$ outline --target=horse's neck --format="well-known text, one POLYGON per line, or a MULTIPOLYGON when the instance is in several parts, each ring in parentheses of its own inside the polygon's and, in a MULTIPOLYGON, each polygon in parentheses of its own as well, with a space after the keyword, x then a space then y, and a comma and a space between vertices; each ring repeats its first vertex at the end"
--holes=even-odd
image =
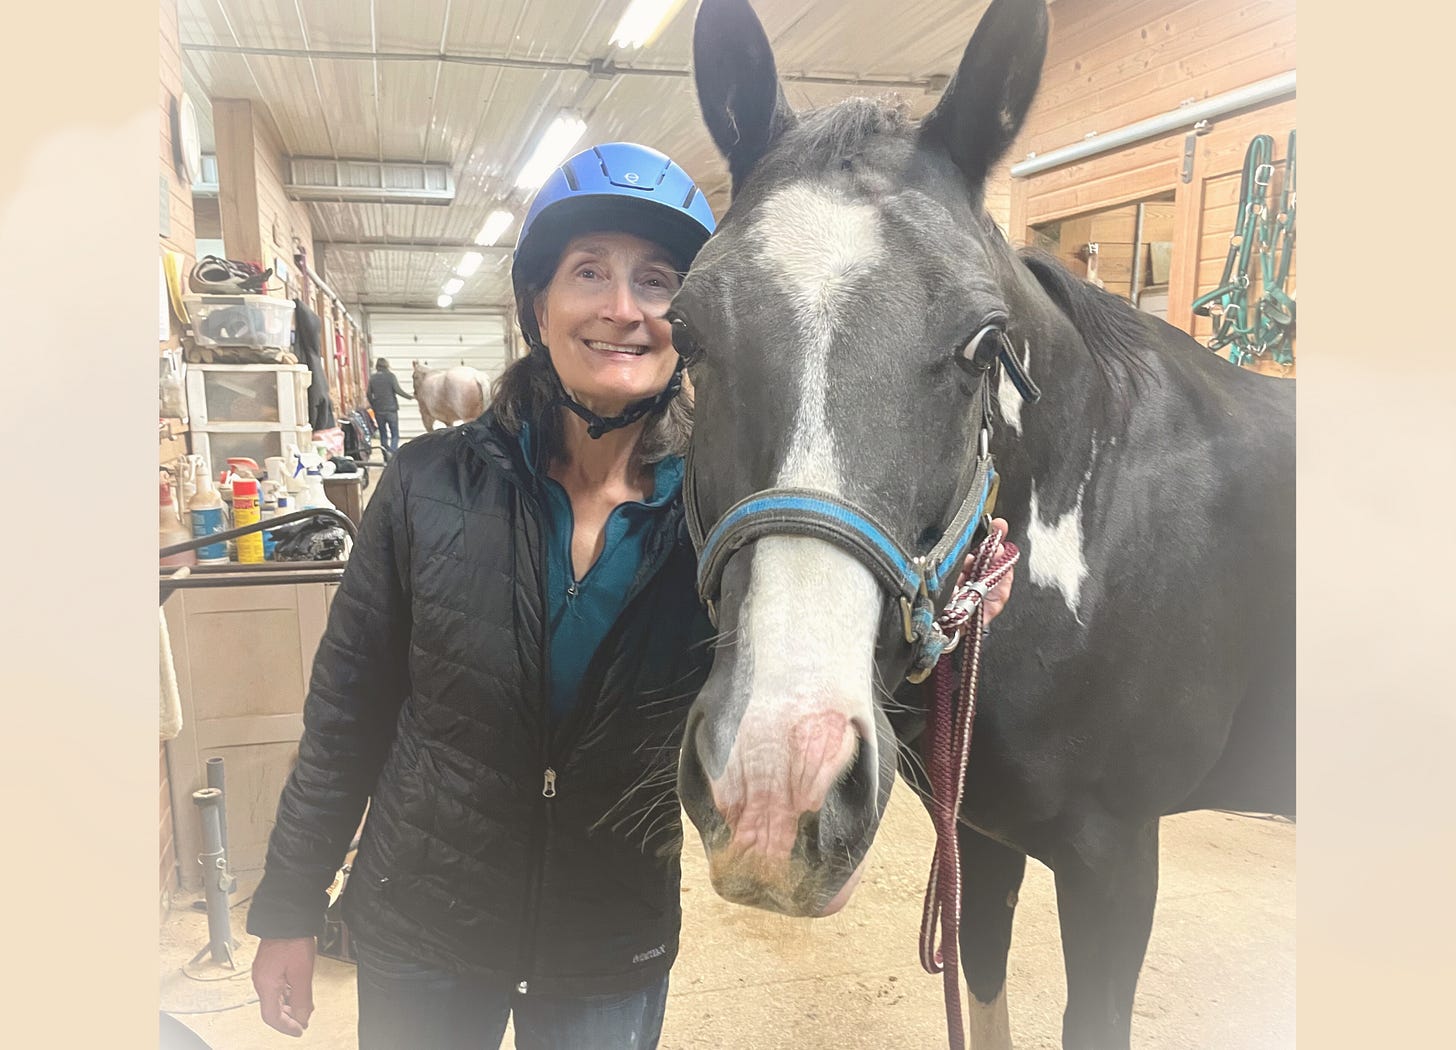
POLYGON ((1065 318, 1056 312, 1047 323, 1030 326, 1039 335, 1017 337, 1016 356, 1043 394, 1037 403, 1025 402, 1002 366, 995 394, 993 449, 999 470, 1007 480, 1014 478, 1025 483, 1011 486, 1029 504, 1034 492, 1039 516, 1065 514, 1077 504, 1082 491, 1119 436, 1109 427, 1105 385, 1095 360, 1065 318))

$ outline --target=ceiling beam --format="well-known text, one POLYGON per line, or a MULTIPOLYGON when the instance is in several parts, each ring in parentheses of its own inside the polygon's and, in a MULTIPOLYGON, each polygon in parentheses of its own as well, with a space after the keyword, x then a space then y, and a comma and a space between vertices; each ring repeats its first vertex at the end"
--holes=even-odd
MULTIPOLYGON (((498 56, 468 55, 444 52, 385 52, 381 51, 297 48, 276 48, 184 42, 180 45, 183 51, 312 60, 390 62, 434 62, 547 71, 579 71, 598 78, 609 79, 618 76, 647 76, 669 78, 690 78, 693 74, 689 68, 646 68, 618 66, 608 60, 595 59, 585 62, 558 61, 498 56)), ((800 73, 780 71, 779 78, 783 82, 849 87, 909 90, 921 90, 930 93, 944 89, 949 76, 941 74, 909 78, 881 78, 844 75, 800 73)))

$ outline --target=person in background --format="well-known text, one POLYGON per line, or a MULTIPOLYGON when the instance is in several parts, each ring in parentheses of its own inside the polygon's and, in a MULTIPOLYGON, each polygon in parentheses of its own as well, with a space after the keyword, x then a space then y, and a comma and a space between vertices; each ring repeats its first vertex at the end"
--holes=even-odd
MULTIPOLYGON (((709 670, 714 632, 695 589, 696 557, 684 524, 681 486, 692 411, 665 311, 716 220, 689 175, 663 154, 632 143, 609 143, 573 156, 543 184, 523 220, 512 269, 519 324, 531 350, 501 374, 482 418, 412 440, 387 467, 371 500, 315 659, 297 764, 285 787, 246 929, 261 939, 252 971, 264 1021, 285 1034, 301 1036, 312 1014, 312 974, 327 894, 368 802, 369 810, 342 903, 357 957, 360 1049, 497 1047, 511 1018, 519 1050, 650 1050, 658 1045, 680 928, 681 828, 674 778, 684 719, 709 670)), ((990 596, 988 618, 1005 602, 1004 588, 990 596)))
POLYGON ((379 424, 380 430, 380 443, 384 461, 388 463, 398 448, 399 431, 398 427, 399 397, 415 400, 413 396, 402 389, 395 374, 391 371, 388 360, 380 357, 376 362, 376 371, 370 378, 367 391, 367 398, 379 424))

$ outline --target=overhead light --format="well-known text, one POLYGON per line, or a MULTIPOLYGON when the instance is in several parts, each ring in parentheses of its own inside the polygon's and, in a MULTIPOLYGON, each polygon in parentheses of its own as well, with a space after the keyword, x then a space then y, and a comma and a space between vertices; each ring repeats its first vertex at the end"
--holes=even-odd
POLYGON ((475 238, 475 244, 483 246, 493 246, 514 220, 513 213, 507 210, 500 209, 492 212, 488 217, 475 238))
POLYGON ((682 8, 685 0, 631 0, 613 33, 610 43, 625 48, 640 48, 652 42, 682 8))
POLYGON ((445 283, 442 290, 447 295, 452 296, 459 292, 464 286, 463 280, 456 278, 452 278, 445 283))
POLYGON ((452 304, 453 300, 452 296, 447 294, 441 294, 437 299, 437 306, 440 308, 447 308, 452 304))
POLYGON ((483 261, 483 256, 480 252, 466 252, 455 272, 462 277, 470 277, 478 270, 483 261))
POLYGON ((519 188, 535 189, 541 185, 566 157, 585 131, 585 122, 573 114, 563 112, 553 122, 544 134, 532 155, 519 172, 515 185, 519 188))

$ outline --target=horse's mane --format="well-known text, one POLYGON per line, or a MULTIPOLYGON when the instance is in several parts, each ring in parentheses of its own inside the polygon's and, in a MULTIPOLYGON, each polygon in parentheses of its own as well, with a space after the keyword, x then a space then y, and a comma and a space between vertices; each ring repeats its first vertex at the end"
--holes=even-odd
POLYGON ((833 104, 800 113, 792 131, 793 155, 807 157, 820 164, 825 164, 850 154, 862 143, 873 136, 900 132, 910 125, 908 103, 892 94, 878 98, 852 97, 833 104))
POLYGON ((1143 380, 1151 380, 1155 374, 1144 359, 1143 348, 1153 340, 1145 316, 1125 299, 1107 292, 1073 274, 1054 255, 1028 246, 1016 254, 1055 304, 1070 320, 1090 352, 1110 393, 1126 413, 1128 395, 1140 393, 1143 380))

